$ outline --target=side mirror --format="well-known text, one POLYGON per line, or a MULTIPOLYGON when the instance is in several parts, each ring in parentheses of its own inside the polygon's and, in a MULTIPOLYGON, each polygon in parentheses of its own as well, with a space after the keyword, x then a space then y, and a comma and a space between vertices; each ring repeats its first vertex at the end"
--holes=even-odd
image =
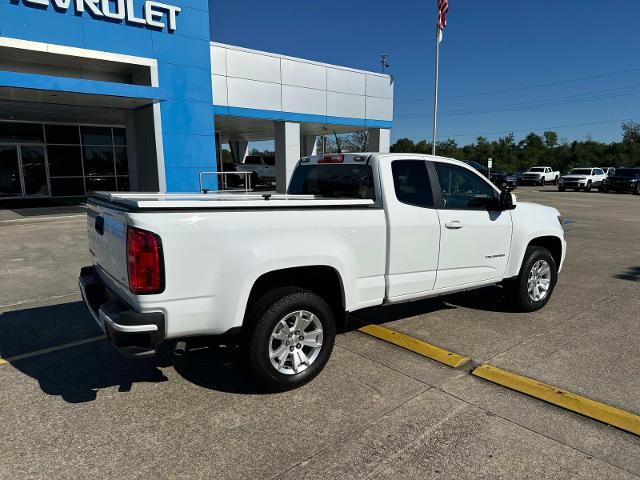
POLYGON ((516 208, 517 202, 515 195, 512 192, 502 191, 500 195, 499 204, 501 210, 512 210, 516 208))

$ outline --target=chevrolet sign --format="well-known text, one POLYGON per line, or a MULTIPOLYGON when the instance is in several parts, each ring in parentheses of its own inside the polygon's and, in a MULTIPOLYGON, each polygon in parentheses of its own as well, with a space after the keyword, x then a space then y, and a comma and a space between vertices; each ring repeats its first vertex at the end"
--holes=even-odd
POLYGON ((70 8, 72 3, 77 14, 82 15, 85 11, 95 18, 103 18, 122 21, 132 24, 144 25, 161 29, 167 27, 169 31, 176 31, 176 18, 182 8, 150 0, 145 1, 142 9, 143 17, 137 17, 134 9, 133 0, 22 0, 25 5, 48 6, 52 4, 57 11, 66 11, 70 8))

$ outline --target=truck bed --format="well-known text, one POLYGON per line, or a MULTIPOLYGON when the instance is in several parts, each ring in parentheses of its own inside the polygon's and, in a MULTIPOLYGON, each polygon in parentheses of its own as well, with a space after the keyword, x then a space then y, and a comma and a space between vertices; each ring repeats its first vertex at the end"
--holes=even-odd
POLYGON ((329 198, 310 195, 296 195, 261 193, 248 193, 242 192, 236 193, 218 192, 203 194, 180 194, 97 192, 91 197, 96 200, 136 210, 159 209, 216 209, 279 208, 308 208, 329 207, 364 207, 374 205, 374 201, 369 199, 329 198))

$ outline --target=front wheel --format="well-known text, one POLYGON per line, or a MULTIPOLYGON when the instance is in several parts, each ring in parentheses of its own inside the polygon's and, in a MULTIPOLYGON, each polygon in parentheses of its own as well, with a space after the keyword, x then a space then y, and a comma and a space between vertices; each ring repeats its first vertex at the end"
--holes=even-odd
POLYGON ((272 391, 286 391, 306 384, 318 375, 326 364, 332 351, 336 333, 335 321, 332 309, 322 297, 310 291, 294 287, 277 288, 260 298, 250 310, 248 324, 252 329, 248 343, 248 357, 251 370, 257 381, 264 387, 272 391))
POLYGON ((546 178, 542 178, 540 181, 540 186, 544 187, 546 182, 545 179, 546 178))
POLYGON ((541 309, 548 301, 551 296, 557 280, 557 265, 552 255, 546 248, 538 246, 529 246, 526 251, 524 256, 523 263, 518 276, 512 284, 511 294, 514 302, 519 309, 526 312, 532 312, 541 309))
POLYGON ((640 182, 637 182, 635 186, 635 188, 633 192, 634 195, 640 195, 640 182))
POLYGON ((586 192, 590 192, 591 190, 592 184, 593 183, 589 180, 584 188, 585 193, 586 192))
POLYGON ((560 192, 564 192, 565 190, 565 188, 564 187, 559 185, 558 187, 558 191, 560 192))

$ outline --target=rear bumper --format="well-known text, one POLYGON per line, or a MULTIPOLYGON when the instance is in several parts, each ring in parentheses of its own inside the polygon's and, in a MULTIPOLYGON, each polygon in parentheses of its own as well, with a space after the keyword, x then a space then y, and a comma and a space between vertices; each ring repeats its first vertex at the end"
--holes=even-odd
POLYGON ((113 294, 104 284, 97 274, 94 267, 82 267, 78 282, 83 300, 91 315, 113 345, 124 355, 130 357, 142 357, 154 355, 159 344, 164 340, 165 330, 165 316, 162 312, 137 313, 117 298, 113 294))

